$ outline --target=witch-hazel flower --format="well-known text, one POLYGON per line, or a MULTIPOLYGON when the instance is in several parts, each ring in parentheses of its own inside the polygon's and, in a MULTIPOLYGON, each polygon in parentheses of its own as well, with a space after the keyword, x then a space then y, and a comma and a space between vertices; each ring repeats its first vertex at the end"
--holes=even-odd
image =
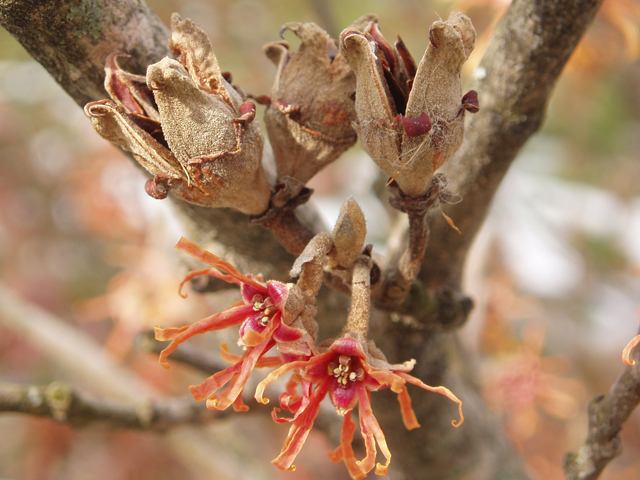
POLYGON ((242 274, 228 263, 183 237, 175 247, 213 267, 190 272, 185 278, 181 285, 198 275, 210 275, 228 282, 240 285, 242 300, 227 310, 207 317, 191 325, 173 328, 155 328, 156 340, 172 342, 160 353, 160 363, 168 369, 167 357, 182 343, 198 334, 239 326, 239 344, 246 349, 241 357, 229 353, 226 345, 222 344, 222 358, 234 364, 213 375, 197 386, 190 387, 191 393, 197 401, 205 400, 209 409, 223 410, 233 405, 235 410, 242 411, 248 408, 242 401, 242 392, 245 384, 254 368, 280 366, 283 362, 280 356, 264 357, 276 345, 281 353, 286 353, 288 358, 307 358, 315 352, 314 344, 317 327, 313 319, 314 307, 305 304, 304 295, 297 286, 272 280, 263 283, 262 278, 242 274), (228 384, 228 388, 219 393, 216 392, 228 384))
POLYGON ((415 360, 395 365, 389 364, 382 353, 366 336, 368 326, 370 303, 370 280, 371 259, 363 254, 356 262, 353 275, 352 302, 346 326, 342 334, 323 349, 309 358, 287 363, 270 373, 256 388, 256 399, 264 403, 269 403, 263 396, 265 389, 286 372, 293 371, 293 375, 287 386, 287 390, 280 398, 280 407, 274 409, 273 416, 278 423, 292 423, 280 454, 272 463, 282 470, 291 471, 295 469, 294 462, 312 428, 322 400, 328 395, 338 414, 344 417, 341 436, 341 445, 328 454, 334 463, 343 460, 353 479, 363 479, 374 467, 377 475, 386 474, 391 458, 385 437, 372 411, 370 399, 370 392, 388 388, 398 395, 403 422, 408 430, 420 427, 412 408, 406 384, 410 383, 429 391, 440 393, 459 405, 460 420, 451 422, 456 427, 463 423, 462 402, 445 387, 430 387, 409 374, 415 364, 415 360), (351 417, 351 411, 358 406, 360 428, 367 454, 362 460, 356 460, 352 442, 356 426, 351 417), (377 446, 386 460, 385 464, 376 463, 377 446), (280 408, 292 412, 292 417, 277 417, 280 408))
POLYGON ((424 195, 430 186, 432 174, 459 149, 463 139, 465 111, 478 112, 478 100, 475 90, 462 95, 461 86, 461 69, 475 46, 476 33, 470 19, 462 14, 453 11, 448 20, 434 22, 429 31, 430 43, 419 65, 417 65, 400 37, 393 46, 383 37, 374 18, 358 29, 346 28, 339 37, 341 52, 355 73, 357 82, 355 100, 358 119, 355 126, 361 144, 383 172, 394 179, 407 196, 416 197, 424 195))

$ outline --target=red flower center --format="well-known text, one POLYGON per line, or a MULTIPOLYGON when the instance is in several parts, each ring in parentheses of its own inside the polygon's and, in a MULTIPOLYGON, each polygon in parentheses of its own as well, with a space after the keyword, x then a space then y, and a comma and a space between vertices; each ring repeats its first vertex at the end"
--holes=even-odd
POLYGON ((338 362, 331 362, 328 364, 327 371, 328 375, 334 376, 337 380, 338 386, 343 388, 347 388, 350 382, 361 381, 364 377, 364 369, 360 367, 359 359, 358 360, 346 355, 340 355, 338 358, 338 362))
POLYGON ((264 298, 261 294, 257 294, 252 297, 253 310, 257 312, 261 312, 262 316, 257 322, 257 323, 265 328, 278 310, 276 306, 274 301, 270 297, 264 298))

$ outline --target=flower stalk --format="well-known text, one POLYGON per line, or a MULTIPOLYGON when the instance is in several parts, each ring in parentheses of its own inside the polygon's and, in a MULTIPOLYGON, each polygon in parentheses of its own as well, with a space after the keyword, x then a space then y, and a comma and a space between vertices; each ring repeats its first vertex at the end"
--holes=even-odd
MULTIPOLYGON (((446 178, 443 174, 439 173, 432 177, 430 187, 426 194, 419 198, 407 196, 393 181, 389 186, 394 195, 390 198, 390 204, 395 208, 407 214, 409 222, 408 235, 408 242, 398 262, 397 267, 386 272, 382 288, 375 292, 374 299, 379 308, 390 310, 397 309, 405 299, 411 287, 415 282, 422 266, 429 239, 429 228, 428 221, 433 208, 439 204, 441 200, 449 197, 446 178)), ((395 256, 392 252, 391 256, 395 256)))

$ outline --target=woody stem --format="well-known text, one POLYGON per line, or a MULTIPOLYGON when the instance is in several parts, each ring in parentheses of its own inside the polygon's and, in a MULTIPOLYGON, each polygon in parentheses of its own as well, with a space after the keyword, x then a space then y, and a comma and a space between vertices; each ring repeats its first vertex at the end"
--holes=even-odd
POLYGON ((420 272, 429 238, 428 216, 431 210, 440 199, 442 181, 439 175, 435 175, 432 181, 431 187, 423 197, 417 198, 408 197, 396 186, 392 187, 395 195, 391 200, 391 205, 400 210, 407 213, 409 222, 409 236, 408 243, 399 261, 396 269, 386 273, 383 288, 376 292, 374 300, 379 308, 387 310, 397 308, 405 299, 420 272))
POLYGON ((409 224, 409 240, 407 248, 403 253, 399 261, 398 266, 386 283, 385 288, 385 302, 394 305, 400 304, 404 299, 415 281, 420 270, 428 242, 429 238, 429 229, 427 219, 427 211, 419 213, 415 212, 408 212, 409 224))
POLYGON ((345 331, 359 334, 366 338, 370 315, 371 292, 370 285, 370 273, 372 265, 371 257, 365 255, 361 255, 354 264, 353 270, 352 283, 351 304, 345 329, 345 331))
POLYGON ((296 185, 292 191, 284 182, 275 186, 269 208, 263 214, 251 217, 251 223, 258 224, 271 231, 277 239, 278 243, 290 253, 297 256, 301 254, 315 233, 313 223, 302 217, 300 210, 296 210, 298 206, 302 205, 307 202, 313 191, 303 186, 296 185))

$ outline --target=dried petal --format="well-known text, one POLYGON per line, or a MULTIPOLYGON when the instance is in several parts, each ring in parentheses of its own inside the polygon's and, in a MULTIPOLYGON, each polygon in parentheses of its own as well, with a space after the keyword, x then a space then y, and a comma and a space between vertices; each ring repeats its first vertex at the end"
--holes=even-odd
POLYGON ((292 30, 302 42, 297 52, 290 52, 287 42, 277 42, 264 46, 265 53, 278 66, 271 94, 272 101, 265 113, 265 122, 275 158, 279 177, 291 176, 305 183, 323 167, 333 161, 356 142, 356 135, 351 123, 355 120, 355 106, 351 95, 355 89, 355 77, 333 41, 324 30, 313 23, 287 23, 281 30, 292 30))
POLYGON ((249 214, 258 214, 267 209, 270 192, 270 187, 261 164, 262 140, 258 125, 241 118, 243 114, 240 110, 241 102, 236 108, 228 103, 225 97, 214 95, 198 88, 184 67, 175 60, 166 58, 148 68, 147 79, 154 94, 161 118, 164 135, 171 150, 193 183, 209 197, 211 206, 232 207, 249 214))
POLYGON ((152 92, 148 87, 144 76, 132 74, 121 69, 118 62, 119 58, 130 58, 130 56, 121 52, 115 52, 107 57, 105 71, 105 88, 111 97, 117 104, 125 109, 127 113, 132 114, 143 115, 154 121, 159 122, 159 117, 152 92))
POLYGON ((199 89, 222 98, 227 103, 232 104, 230 97, 234 100, 236 105, 241 101, 238 94, 231 88, 227 88, 226 82, 221 71, 216 57, 207 35, 202 29, 189 19, 182 19, 179 14, 173 13, 171 17, 171 24, 172 36, 169 42, 169 46, 176 59, 185 67, 194 83, 199 89))
POLYGON ((111 54, 107 60, 105 87, 116 103, 105 100, 88 104, 85 109, 97 133, 131 153, 155 177, 144 185, 147 193, 157 199, 165 198, 169 191, 189 202, 208 207, 230 207, 254 216, 267 210, 270 196, 270 186, 261 164, 263 140, 258 125, 252 122, 255 117, 255 104, 246 101, 225 79, 206 34, 194 23, 174 15, 172 21, 171 49, 180 62, 166 58, 148 68, 146 78, 123 71, 116 60, 126 55, 119 53, 111 54))
POLYGON ((461 67, 475 46, 475 31, 468 17, 454 11, 447 21, 435 21, 430 30, 431 41, 416 71, 413 60, 400 39, 393 48, 382 36, 374 22, 359 31, 348 29, 341 34, 341 50, 356 74, 356 107, 358 121, 355 126, 362 146, 383 171, 395 180, 406 195, 413 197, 424 195, 429 187, 432 174, 458 150, 464 138, 464 111, 477 112, 478 99, 471 94, 463 99, 461 89, 461 67))
POLYGON ((153 175, 159 175, 165 177, 172 187, 177 186, 186 186, 186 176, 179 163, 171 151, 138 125, 124 108, 109 100, 102 100, 86 104, 84 110, 86 115, 90 118, 92 125, 98 134, 123 149, 132 153, 138 162, 153 175))

